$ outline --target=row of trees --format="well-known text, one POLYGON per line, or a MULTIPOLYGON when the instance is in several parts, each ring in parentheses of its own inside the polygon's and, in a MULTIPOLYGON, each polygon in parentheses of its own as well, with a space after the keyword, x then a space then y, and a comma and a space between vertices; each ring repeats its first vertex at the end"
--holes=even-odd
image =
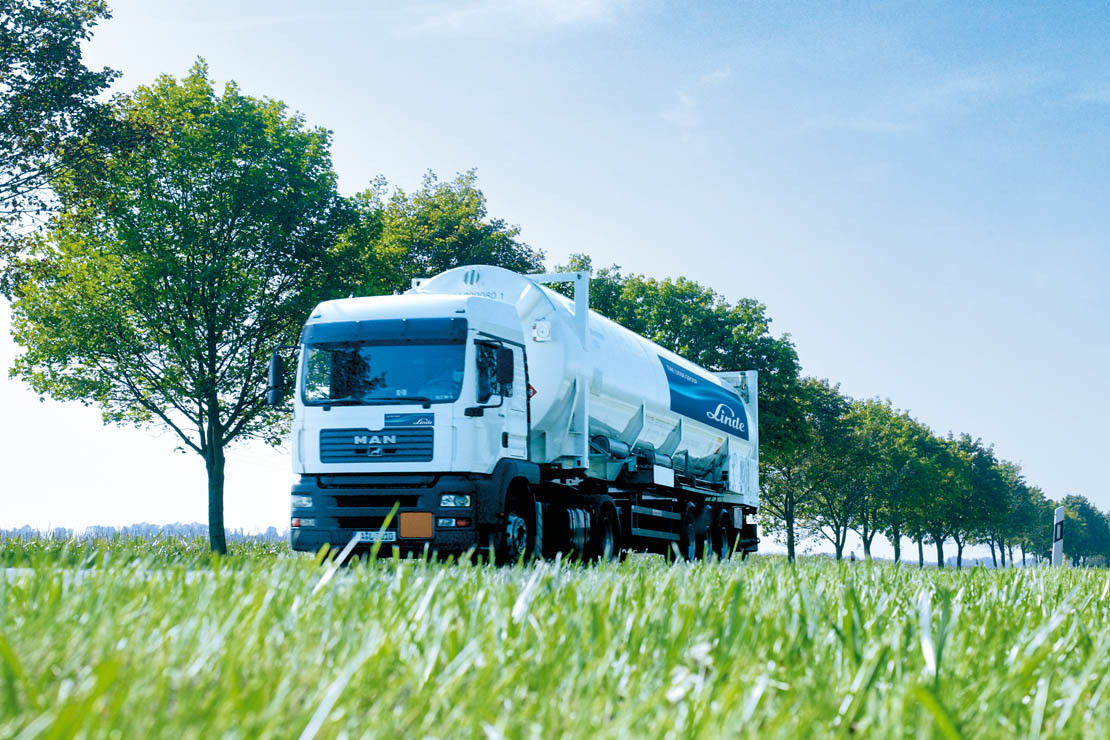
POLYGON ((964 548, 970 544, 986 544, 996 565, 1012 561, 1014 548, 1019 548, 1024 563, 1027 552, 1042 554, 1050 545, 1052 504, 1039 489, 1026 483, 1017 464, 997 459, 992 448, 968 434, 940 436, 908 414, 894 409, 888 401, 850 399, 824 380, 805 379, 800 386, 799 401, 804 410, 806 441, 785 454, 770 454, 766 467, 764 505, 767 525, 785 535, 789 556, 793 559, 799 532, 812 533, 831 543, 838 558, 842 557, 849 532, 858 533, 866 557, 870 558, 872 542, 880 533, 893 544, 895 560, 900 559, 903 537, 916 544, 918 561, 923 565, 925 544, 935 545, 938 564, 943 567, 945 542, 955 545, 957 566, 962 564, 964 548))
MULTIPOLYGON (((0 0, 0 289, 13 303, 13 336, 24 349, 11 371, 40 393, 99 406, 107 423, 163 426, 204 459, 208 474, 209 529, 212 548, 224 551, 223 490, 226 446, 241 439, 281 439, 287 421, 264 405, 264 369, 271 347, 293 343, 310 307, 330 297, 398 292, 412 279, 464 264, 487 263, 523 272, 543 270, 543 254, 519 240, 519 228, 490 215, 473 171, 443 183, 430 173, 415 193, 392 188, 380 178, 351 198, 338 193, 328 130, 310 127, 278 101, 245 95, 233 82, 217 92, 202 61, 181 81, 168 76, 104 103, 98 99, 116 73, 83 69, 79 46, 108 8, 95 0, 0 0)), ((803 377, 790 336, 773 336, 765 306, 750 298, 733 302, 686 278, 656 280, 610 267, 594 271, 593 308, 710 370, 755 369, 759 371, 764 526, 782 534, 792 559, 801 537, 826 537, 840 558, 849 532, 858 532, 867 555, 880 534, 891 541, 899 558, 904 537, 916 543, 920 562, 928 543, 942 562, 945 543, 955 544, 958 564, 967 544, 985 543, 1002 564, 1049 547, 1051 502, 981 441, 967 435, 942 437, 887 402, 849 399, 827 382, 803 377)), ((1083 499, 1070 497, 1068 546, 1074 558, 1093 558, 1110 548, 1106 518, 1083 499)), ((594 270, 588 255, 575 255, 565 269, 594 270)))

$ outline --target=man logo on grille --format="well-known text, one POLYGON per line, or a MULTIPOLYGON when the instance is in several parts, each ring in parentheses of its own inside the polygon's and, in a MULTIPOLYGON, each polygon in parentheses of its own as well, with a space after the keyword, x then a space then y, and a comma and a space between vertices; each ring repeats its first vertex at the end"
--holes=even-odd
POLYGON ((396 444, 397 440, 397 435, 378 435, 355 435, 353 441, 355 445, 369 445, 392 444, 396 444))
POLYGON ((474 285, 478 283, 480 279, 480 272, 475 269, 465 271, 463 278, 464 285, 474 285))

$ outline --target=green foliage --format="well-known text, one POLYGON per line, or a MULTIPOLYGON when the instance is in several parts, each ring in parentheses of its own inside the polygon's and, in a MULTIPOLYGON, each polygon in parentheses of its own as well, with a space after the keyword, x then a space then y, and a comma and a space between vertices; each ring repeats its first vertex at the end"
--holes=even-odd
POLYGON ((837 501, 838 495, 846 493, 844 472, 846 468, 843 456, 848 448, 847 423, 848 401, 826 381, 806 378, 800 383, 796 397, 801 407, 801 422, 795 430, 798 442, 766 461, 763 467, 761 506, 772 531, 779 530, 785 534, 789 560, 795 557, 795 542, 803 528, 827 531, 840 556, 848 522, 838 515, 853 511, 848 502, 837 501))
MULTIPOLYGON (((118 73, 108 69, 91 71, 82 62, 81 43, 87 40, 98 21, 111 16, 104 0, 0 0, 0 260, 16 255, 14 236, 48 208, 47 180, 81 162, 91 146, 109 144, 116 131, 104 107, 95 99, 106 88, 118 73)), ((10 280, 1 284, 10 290, 10 280)))
POLYGON ((1060 503, 1065 509, 1064 544, 1064 553, 1076 566, 1085 559, 1092 559, 1097 556, 1102 556, 1105 560, 1110 554, 1110 525, 1105 517, 1084 496, 1068 495, 1060 503))
POLYGON ((281 102, 244 96, 233 83, 217 95, 201 62, 181 82, 167 76, 113 103, 116 117, 154 133, 137 148, 110 153, 87 166, 98 176, 59 176, 53 183, 62 207, 45 236, 34 240, 13 305, 13 335, 25 350, 11 370, 40 393, 99 406, 106 422, 162 425, 176 432, 182 446, 203 455, 209 472, 210 521, 214 548, 223 549, 222 498, 224 446, 241 437, 277 438, 277 413, 264 405, 265 365, 273 347, 294 342, 311 307, 350 284, 361 260, 337 236, 354 222, 353 210, 337 195, 326 130, 306 128, 301 116, 288 114, 281 102))
POLYGON ((1110 705, 1103 701, 1110 636, 1095 626, 1110 620, 1106 580, 1098 570, 941 571, 809 560, 790 568, 778 558, 668 566, 651 556, 594 568, 552 563, 513 569, 389 560, 346 568, 317 591, 324 571, 313 558, 260 553, 232 559, 205 556, 198 546, 180 563, 167 553, 118 553, 111 545, 92 551, 80 568, 61 567, 55 555, 42 552, 0 578, 0 736, 119 737, 723 737, 1104 737, 1110 730, 1110 705))
POLYGON ((449 182, 440 182, 433 172, 426 173, 420 189, 410 194, 397 188, 390 196, 385 178, 379 178, 353 201, 361 216, 362 232, 350 239, 360 246, 367 263, 359 293, 364 294, 399 292, 408 289, 412 278, 428 277, 458 266, 473 264, 488 264, 523 273, 543 272, 543 254, 518 240, 520 229, 499 218, 489 218, 485 194, 477 187, 477 173, 471 169, 449 182))

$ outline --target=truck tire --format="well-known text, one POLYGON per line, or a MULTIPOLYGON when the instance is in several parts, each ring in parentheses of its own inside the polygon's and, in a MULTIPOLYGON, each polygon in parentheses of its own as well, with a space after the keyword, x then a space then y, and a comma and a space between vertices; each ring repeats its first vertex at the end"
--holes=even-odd
POLYGON ((501 544, 498 554, 498 561, 502 564, 511 566, 517 563, 527 563, 534 559, 536 552, 535 548, 537 532, 536 528, 538 511, 530 491, 524 486, 510 493, 506 501, 505 523, 502 530, 501 544))
POLYGON ((730 558, 733 540, 733 534, 727 511, 721 511, 714 521, 711 534, 712 538, 713 552, 717 559, 724 562, 730 558))
POLYGON ((707 503, 701 508, 696 521, 697 559, 708 559, 714 552, 713 530, 716 523, 714 507, 707 503))
POLYGON ((616 514, 614 505, 610 499, 602 503, 597 517, 594 522, 591 534, 590 555, 591 559, 602 561, 619 559, 621 551, 619 521, 616 514))
POLYGON ((697 559, 698 555, 697 547, 698 543, 695 511, 693 506, 688 506, 684 514, 681 524, 680 532, 679 551, 681 558, 689 562, 697 559))

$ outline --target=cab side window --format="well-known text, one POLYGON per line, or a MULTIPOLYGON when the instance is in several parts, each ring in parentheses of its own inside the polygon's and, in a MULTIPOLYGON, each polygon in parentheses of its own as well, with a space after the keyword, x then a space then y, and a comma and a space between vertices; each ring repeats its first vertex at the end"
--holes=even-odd
POLYGON ((496 395, 506 399, 513 396, 513 383, 499 383, 497 371, 499 348, 496 344, 478 343, 476 346, 477 378, 478 385, 477 392, 477 402, 485 404, 492 396, 496 395))

